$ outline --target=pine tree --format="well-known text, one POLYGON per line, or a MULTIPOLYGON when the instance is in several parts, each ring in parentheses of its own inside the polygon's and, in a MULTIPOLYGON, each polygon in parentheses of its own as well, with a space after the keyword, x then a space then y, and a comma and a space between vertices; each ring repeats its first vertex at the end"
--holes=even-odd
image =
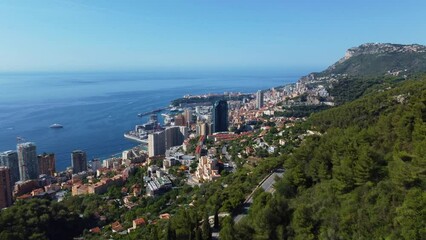
POLYGON ((174 229, 172 228, 170 220, 167 224, 166 239, 167 240, 175 240, 176 238, 176 233, 174 229))
POLYGON ((370 180, 374 168, 374 162, 369 155, 367 147, 361 147, 360 151, 358 153, 358 158, 356 161, 354 168, 354 176, 355 184, 357 185, 361 185, 365 183, 370 180))
POLYGON ((212 236, 211 230, 210 228, 209 217, 207 213, 205 213, 204 219, 202 225, 202 239, 205 240, 211 240, 212 236))
POLYGON ((218 209, 215 210, 214 219, 214 228, 216 228, 216 230, 219 226, 219 222, 218 209))

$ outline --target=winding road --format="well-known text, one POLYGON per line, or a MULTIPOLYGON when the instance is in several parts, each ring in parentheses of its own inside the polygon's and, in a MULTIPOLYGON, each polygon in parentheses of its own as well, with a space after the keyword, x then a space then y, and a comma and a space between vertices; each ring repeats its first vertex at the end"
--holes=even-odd
POLYGON ((250 207, 253 202, 253 193, 260 187, 266 192, 272 193, 275 191, 273 187, 276 177, 282 178, 284 171, 285 170, 279 169, 270 174, 264 179, 259 183, 259 184, 248 197, 244 203, 242 213, 239 214, 234 217, 234 222, 237 223, 248 214, 248 211, 250 207))

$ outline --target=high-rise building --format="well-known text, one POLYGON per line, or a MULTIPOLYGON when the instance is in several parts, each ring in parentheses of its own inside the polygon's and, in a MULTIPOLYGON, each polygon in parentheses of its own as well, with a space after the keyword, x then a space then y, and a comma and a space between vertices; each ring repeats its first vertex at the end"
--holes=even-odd
POLYGON ((221 100, 216 102, 213 106, 212 112, 213 132, 223 132, 228 131, 228 106, 227 101, 223 100, 221 100))
POLYGON ((161 155, 165 154, 165 131, 159 131, 161 132, 156 132, 148 135, 148 153, 149 157, 158 156, 156 155, 161 155))
POLYGON ((0 166, 0 209, 10 206, 12 203, 12 193, 11 180, 10 171, 9 167, 4 166, 0 166))
POLYGON ((262 108, 264 103, 263 102, 263 92, 260 90, 258 90, 256 94, 256 107, 257 109, 261 109, 262 108))
POLYGON ((1 153, 0 154, 0 166, 4 166, 9 167, 10 171, 11 183, 12 187, 15 183, 16 182, 20 180, 18 155, 16 151, 6 151, 1 153))
POLYGON ((43 153, 45 154, 39 155, 37 156, 38 160, 39 174, 45 174, 49 176, 53 176, 56 170, 55 165, 55 155, 52 153, 46 154, 48 153, 43 153))
POLYGON ((94 172, 95 172, 102 167, 102 161, 101 163, 100 159, 93 159, 91 163, 92 169, 94 172))
POLYGON ((165 130, 165 148, 166 150, 174 146, 177 146, 179 141, 179 139, 180 131, 178 126, 173 126, 171 127, 167 127, 165 130))
POLYGON ((166 150, 172 147, 182 145, 183 141, 187 138, 188 134, 188 128, 184 126, 173 126, 171 127, 167 127, 165 130, 165 148, 166 150))
POLYGON ((71 153, 71 158, 73 173, 75 174, 80 172, 87 171, 87 157, 85 152, 81 150, 76 150, 71 153))
POLYGON ((185 126, 187 125, 186 122, 185 116, 182 114, 180 114, 174 117, 174 125, 177 126, 185 126))
POLYGON ((180 133, 179 136, 178 145, 179 145, 183 144, 184 140, 188 137, 189 133, 188 127, 184 126, 180 126, 179 129, 180 133))
POLYGON ((38 164, 36 150, 36 146, 35 144, 31 142, 26 142, 28 143, 22 143, 17 145, 17 149, 19 166, 20 179, 21 181, 25 181, 31 179, 37 179, 39 175, 38 172, 38 164))
POLYGON ((192 122, 193 124, 193 120, 192 115, 193 114, 191 109, 187 108, 188 109, 185 109, 184 113, 187 126, 189 126, 192 122))
POLYGON ((209 130, 209 125, 207 123, 203 122, 198 122, 196 128, 196 132, 197 136, 205 136, 209 135, 210 131, 209 130))

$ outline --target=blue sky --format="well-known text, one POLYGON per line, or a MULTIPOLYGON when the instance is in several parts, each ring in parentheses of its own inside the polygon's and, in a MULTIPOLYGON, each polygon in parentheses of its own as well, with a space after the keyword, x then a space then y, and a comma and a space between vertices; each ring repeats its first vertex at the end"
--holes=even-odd
POLYGON ((290 70, 301 69, 321 70, 343 56, 346 49, 367 42, 417 43, 426 45, 426 1, 422 0, 320 0, 242 1, 222 0, 198 1, 183 0, 131 1, 121 0, 109 1, 83 0, 79 1, 43 0, 24 1, 2 0, 0 4, 0 72, 19 71, 126 71, 175 69, 183 70, 236 69, 286 69, 290 70))

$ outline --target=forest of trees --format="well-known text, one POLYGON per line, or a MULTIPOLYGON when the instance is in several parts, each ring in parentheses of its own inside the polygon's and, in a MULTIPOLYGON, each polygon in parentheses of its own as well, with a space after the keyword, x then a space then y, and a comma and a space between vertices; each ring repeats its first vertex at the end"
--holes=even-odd
POLYGON ((309 137, 284 163, 286 171, 283 180, 277 184, 275 194, 265 193, 258 194, 249 215, 242 224, 235 226, 235 235, 240 237, 233 239, 425 239, 426 233, 426 86, 426 77, 412 81, 408 81, 395 88, 367 96, 350 103, 313 115, 309 121, 313 129, 320 131, 322 135, 309 137))
POLYGON ((80 235, 83 230, 86 226, 86 222, 75 213, 62 204, 45 199, 32 199, 27 201, 19 201, 9 208, 1 211, 0 220, 0 239, 4 240, 35 239, 73 239, 73 237, 80 235))

